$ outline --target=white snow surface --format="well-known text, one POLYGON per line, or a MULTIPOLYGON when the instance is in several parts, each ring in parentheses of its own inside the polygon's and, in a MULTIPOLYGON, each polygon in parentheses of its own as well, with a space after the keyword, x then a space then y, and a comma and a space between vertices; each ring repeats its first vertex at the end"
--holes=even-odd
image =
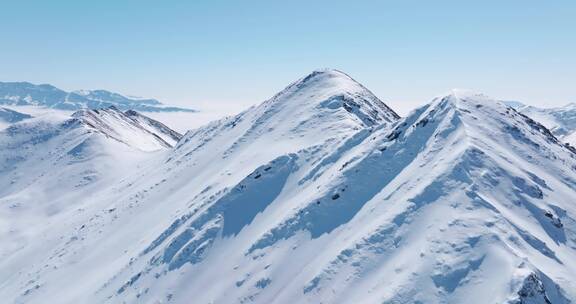
POLYGON ((181 135, 167 127, 163 124, 131 110, 123 112, 112 106, 106 109, 94 110, 81 110, 71 115, 90 128, 127 145, 145 151, 153 151, 165 148, 171 148, 181 137, 181 135))
POLYGON ((520 112, 530 117, 539 122, 549 129, 555 135, 564 142, 576 147, 576 103, 571 103, 562 107, 548 108, 543 108, 525 105, 519 102, 506 102, 506 104, 516 109, 520 112))
MULTIPOLYGON (((35 120, 15 125, 0 134, 0 154, 4 162, 0 176, 0 213, 0 300, 19 303, 119 303, 570 303, 576 301, 576 150, 562 143, 541 124, 482 94, 457 90, 441 96, 402 119, 361 85, 342 72, 322 69, 296 82, 271 99, 236 116, 217 121, 187 133, 174 148, 145 153, 149 144, 142 144, 142 134, 131 131, 97 132, 88 137, 83 127, 62 131, 62 124, 35 120), (77 156, 68 148, 90 139, 91 144, 77 156), (98 177, 80 186, 87 170, 98 177)), ((94 119, 91 112, 80 115, 93 125, 124 123, 113 109, 94 119)))

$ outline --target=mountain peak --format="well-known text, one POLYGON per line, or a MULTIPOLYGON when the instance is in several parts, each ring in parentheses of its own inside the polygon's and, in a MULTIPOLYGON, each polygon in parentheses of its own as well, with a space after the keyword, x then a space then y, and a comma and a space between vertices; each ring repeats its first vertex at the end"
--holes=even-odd
POLYGON ((199 129, 188 132, 176 147, 173 158, 187 159, 193 155, 200 155, 208 150, 211 157, 220 151, 222 158, 235 157, 250 163, 257 159, 269 161, 279 156, 328 144, 335 145, 361 130, 396 122, 400 118, 396 113, 364 87, 342 72, 330 69, 315 71, 296 81, 268 100, 237 115, 217 121, 199 129), (251 147, 265 147, 254 152, 251 147), (252 151, 244 156, 244 151, 252 151))
POLYGON ((491 98, 484 94, 480 92, 468 89, 456 88, 454 88, 445 93, 440 95, 436 97, 441 99, 445 97, 451 98, 455 101, 461 101, 465 100, 474 99, 491 100, 491 98))
POLYGON ((288 102, 295 106, 311 108, 309 113, 316 113, 322 109, 329 109, 336 113, 339 109, 343 109, 352 115, 354 120, 359 120, 363 126, 370 126, 384 122, 392 122, 400 118, 396 113, 370 91, 351 77, 343 72, 333 69, 320 69, 313 72, 291 84, 283 90, 261 105, 264 107, 280 106, 278 105, 288 102))
POLYGON ((324 68, 322 69, 318 69, 313 71, 304 77, 298 80, 292 84, 287 88, 309 86, 340 86, 342 90, 350 87, 348 86, 361 86, 360 84, 347 74, 341 71, 334 69, 324 68))
POLYGON ((330 68, 320 68, 322 69, 317 69, 313 71, 309 74, 303 78, 303 80, 307 79, 311 79, 315 77, 321 77, 332 78, 339 77, 347 79, 353 80, 349 75, 339 70, 330 68))

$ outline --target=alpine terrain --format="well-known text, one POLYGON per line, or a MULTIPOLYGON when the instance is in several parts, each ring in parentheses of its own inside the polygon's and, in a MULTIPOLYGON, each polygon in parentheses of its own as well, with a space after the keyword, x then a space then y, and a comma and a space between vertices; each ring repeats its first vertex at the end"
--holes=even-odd
POLYGON ((507 105, 513 106, 516 110, 540 122, 552 132, 556 136, 560 139, 575 146, 576 146, 576 103, 567 104, 566 106, 553 108, 541 108, 530 106, 517 102, 506 102, 507 105))
POLYGON ((0 132, 0 298, 5 303, 252 303, 574 303, 576 297, 576 149, 561 140, 545 126, 516 109, 479 93, 455 90, 435 98, 403 118, 351 77, 337 70, 318 70, 295 82, 270 99, 235 116, 219 120, 181 135, 162 124, 135 111, 122 112, 119 107, 78 111, 70 117, 54 115, 25 119, 0 132))

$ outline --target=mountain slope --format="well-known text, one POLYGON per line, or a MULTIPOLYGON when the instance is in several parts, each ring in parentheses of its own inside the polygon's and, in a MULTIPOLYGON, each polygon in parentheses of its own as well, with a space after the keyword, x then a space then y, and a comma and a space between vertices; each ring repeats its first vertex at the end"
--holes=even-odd
POLYGON ((118 141, 139 149, 145 151, 152 151, 167 148, 171 148, 181 137, 181 135, 159 122, 133 111, 122 112, 115 107, 108 107, 110 108, 95 110, 82 110, 75 113, 72 116, 88 127, 118 141))
POLYGON ((167 126, 155 120, 148 117, 137 112, 132 110, 129 110, 123 113, 132 120, 139 126, 160 137, 162 140, 170 145, 170 147, 175 146, 178 141, 182 138, 181 134, 171 129, 167 126))
POLYGON ((38 186, 42 188, 61 190, 66 187, 79 188, 98 180, 112 179, 113 176, 99 176, 100 172, 114 171, 113 166, 121 168, 134 162, 124 157, 137 159, 145 157, 149 152, 169 149, 171 145, 163 137, 175 141, 179 135, 165 126, 137 113, 133 113, 129 116, 114 108, 97 110, 85 110, 74 113, 72 118, 64 116, 46 116, 27 120, 23 122, 14 124, 0 133, 0 194, 18 193, 30 186, 38 186), (136 116, 141 120, 132 120, 136 116))
MULTIPOLYGON (((11 125, 0 134, 0 257, 4 258, 11 257, 25 265, 29 262, 28 257, 41 256, 42 252, 31 251, 29 256, 22 252, 31 247, 39 249, 33 245, 44 236, 49 235, 62 240, 56 230, 67 228, 72 219, 83 216, 84 212, 91 213, 90 199, 97 199, 98 193, 108 189, 112 189, 130 172, 150 166, 163 159, 163 155, 172 144, 166 141, 175 141, 180 135, 165 126, 138 113, 132 111, 129 116, 114 108, 97 110, 83 110, 75 113, 72 118, 67 116, 47 115, 11 125)), ((2 273, 9 277, 15 274, 14 270, 3 269, 2 273)), ((38 248, 46 248, 44 244, 38 248)))
MULTIPOLYGON (((1 290, 2 296, 27 301, 39 300, 50 294, 65 302, 89 298, 108 279, 127 265, 130 258, 150 242, 170 224, 179 210, 186 210, 191 197, 208 195, 214 191, 223 194, 255 169, 283 155, 302 150, 318 151, 317 159, 326 154, 321 150, 352 141, 358 141, 370 133, 366 132, 354 140, 349 137, 368 126, 398 119, 396 115, 360 85, 341 72, 328 70, 313 73, 311 77, 305 77, 259 107, 255 107, 235 117, 223 120, 187 134, 161 165, 155 160, 151 161, 148 168, 125 174, 122 181, 114 187, 82 199, 83 212, 77 214, 64 225, 54 225, 51 232, 5 259, 0 273, 9 273, 14 269, 25 269, 8 282, 0 277, 0 281, 9 284, 1 290), (75 271, 83 268, 85 277, 98 276, 83 288, 60 288, 75 284, 75 271), (104 271, 88 266, 94 263, 112 266, 104 271), (54 266, 37 272, 33 270, 44 263, 40 260, 54 266), (134 242, 128 240, 139 239, 146 234, 150 241, 134 242), (72 259, 79 268, 67 267, 72 259), (76 253, 90 251, 91 258, 76 253), (27 264, 30 259, 24 257, 33 257, 38 263, 27 264), (59 251, 57 260, 48 256, 59 251), (344 102, 356 108, 344 109, 344 102), (29 274, 36 278, 31 281, 25 278, 29 274), (39 247, 47 256, 38 255, 39 247), (113 267, 110 259, 118 260, 113 267), (84 237, 74 236, 80 232, 84 237), (346 96, 345 100, 337 96, 346 96), (329 100, 330 106, 324 106, 329 100)), ((275 170, 263 168, 267 173, 275 170)))
MULTIPOLYGON (((0 298, 29 303, 40 303, 48 298, 60 303, 367 303, 569 303, 575 301, 576 215, 576 150, 561 143, 548 129, 522 114, 480 94, 452 91, 401 119, 363 87, 341 72, 326 69, 301 79, 261 105, 235 116, 187 133, 172 150, 145 160, 146 166, 122 174, 111 187, 100 189, 81 199, 59 199, 60 204, 80 204, 81 210, 71 209, 63 222, 53 221, 44 232, 35 234, 34 242, 20 242, 0 260, 0 298)), ((3 217, 8 224, 14 211, 4 210, 3 217)), ((9 202, 4 196, 0 202, 4 207, 9 202)))
POLYGON ((327 141, 336 143, 364 128, 389 124, 399 119, 398 115, 370 92, 347 75, 337 70, 319 70, 295 82, 269 100, 238 115, 212 123, 205 127, 189 132, 176 148, 173 158, 178 158, 209 145, 220 147, 224 157, 230 154, 242 154, 245 149, 259 144, 261 151, 249 150, 250 158, 254 158, 254 153, 270 156, 265 157, 268 161, 282 153, 319 145, 327 141))
POLYGON ((576 194, 576 164, 574 151, 564 146, 542 126, 522 115, 480 95, 454 92, 415 112, 391 129, 383 128, 343 143, 328 155, 319 156, 317 151, 304 150, 283 156, 259 167, 229 190, 206 188, 187 203, 189 210, 184 212, 107 285, 103 294, 128 301, 153 301, 167 298, 180 303, 192 298, 199 302, 316 303, 372 303, 418 301, 429 303, 497 302, 567 303, 574 298, 576 268, 570 263, 576 255, 575 216, 576 210, 571 200, 576 194))
POLYGON ((193 110, 181 108, 166 106, 156 100, 124 96, 119 94, 103 90, 96 90, 92 91, 86 90, 67 92, 47 84, 36 85, 26 82, 0 82, 0 105, 8 105, 25 106, 29 105, 64 110, 96 109, 114 106, 122 110, 131 110, 153 112, 181 112, 179 111, 193 112, 193 110))
POLYGON ((546 127, 551 130, 552 133, 562 140, 575 146, 576 144, 576 104, 572 103, 562 107, 550 108, 541 108, 532 106, 528 106, 518 102, 506 102, 506 104, 511 106, 520 112, 543 124, 546 127))

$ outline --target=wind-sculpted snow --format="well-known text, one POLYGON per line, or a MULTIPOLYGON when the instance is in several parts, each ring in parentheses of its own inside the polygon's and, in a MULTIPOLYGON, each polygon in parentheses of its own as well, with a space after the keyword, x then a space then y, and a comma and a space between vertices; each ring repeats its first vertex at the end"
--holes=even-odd
MULTIPOLYGON (((206 229, 211 240, 215 239, 220 231, 223 238, 235 236, 272 202, 280 193, 284 186, 289 175, 294 169, 294 156, 283 156, 266 165, 259 168, 243 180, 229 192, 197 216, 189 215, 184 218, 191 222, 188 227, 172 240, 162 255, 161 261, 168 264, 171 269, 180 267, 185 262, 196 263, 200 261, 200 256, 196 254, 198 250, 196 247, 207 242, 206 229), (197 241, 199 234, 202 241, 197 241)), ((161 239, 165 239, 176 231, 172 225, 167 232, 162 233, 161 239)), ((176 226, 184 224, 183 220, 178 220, 176 226)), ((159 238, 154 243, 154 248, 159 245, 159 238)), ((146 251, 152 251, 149 247, 146 251)))
POLYGON ((82 110, 74 113, 73 117, 77 119, 92 129, 118 141, 133 147, 146 151, 153 151, 172 147, 182 136, 159 122, 158 122, 142 115, 134 111, 127 111, 125 114, 114 107, 96 110, 82 110))
MULTIPOLYGON (((172 263, 176 252, 188 247, 183 260, 195 266, 186 269, 181 262, 167 268, 184 270, 186 291, 170 293, 169 298, 176 302, 191 298, 221 302, 340 302, 344 303, 421 301, 426 302, 514 302, 555 297, 560 304, 573 298, 570 278, 574 273, 568 261, 574 256, 574 235, 568 238, 565 224, 573 211, 566 193, 572 193, 574 153, 560 143, 543 128, 521 115, 482 96, 456 93, 440 98, 390 127, 363 130, 348 140, 339 142, 326 154, 322 145, 300 150, 295 166, 286 171, 292 177, 273 182, 281 188, 250 183, 245 193, 234 187, 186 219, 198 226, 192 230, 185 229, 166 247, 171 254, 166 263, 172 263), (536 289, 537 294, 531 296, 529 273, 539 273, 536 278, 550 277, 548 285, 536 289), (230 215, 237 215, 233 228, 224 228, 230 215), (204 280, 220 282, 208 289, 204 288, 204 280), (539 147, 547 147, 543 155, 529 151, 539 147), (262 194, 245 200, 254 188, 262 194), (520 280, 516 279, 521 269, 529 269, 520 280), (237 202, 252 202, 252 206, 243 208, 237 202), (210 233, 210 242, 205 239, 207 229, 217 229, 210 233), (518 129, 518 134, 508 133, 511 125, 518 129), (236 278, 222 281, 223 273, 236 278), (223 204, 228 205, 227 212, 218 212, 223 204)), ((264 177, 261 166, 238 185, 264 177)), ((152 289, 149 281, 131 284, 132 291, 152 289)), ((170 282, 172 277, 169 272, 156 280, 170 282)), ((203 149, 196 145, 191 157, 203 149)), ((168 230, 177 231, 172 223, 168 230)))
POLYGON ((338 170, 342 172, 335 182, 328 184, 326 190, 317 189, 316 191, 324 194, 315 198, 306 206, 299 211, 294 217, 290 218, 269 232, 250 249, 250 251, 272 245, 280 239, 287 238, 304 229, 310 231, 312 237, 316 238, 325 233, 329 233, 338 227, 344 224, 354 217, 357 212, 411 162, 418 155, 404 148, 408 145, 415 150, 420 150, 436 129, 432 124, 427 128, 407 131, 408 127, 412 125, 419 116, 415 115, 411 119, 404 121, 391 131, 378 133, 371 137, 373 141, 380 137, 382 144, 376 151, 372 150, 361 162, 356 159, 357 155, 343 163, 338 170), (409 142, 403 141, 408 137, 409 142))
POLYGON ((172 147, 181 139, 182 135, 163 124, 159 122, 141 114, 133 110, 130 110, 123 113, 129 117, 137 123, 140 127, 144 128, 152 133, 156 134, 158 136, 172 147))
POLYGON ((548 129, 563 142, 571 144, 572 146, 576 146, 576 103, 571 103, 563 107, 549 108, 540 108, 532 106, 528 106, 517 102, 506 102, 506 104, 512 107, 521 113, 537 121, 543 125, 548 129))
MULTIPOLYGON (((456 90, 441 96, 401 119, 366 90, 342 72, 326 70, 304 77, 261 105, 187 133, 173 149, 136 164, 112 180, 113 186, 103 187, 93 192, 69 191, 77 196, 62 199, 62 203, 77 203, 54 221, 67 219, 60 224, 53 224, 32 243, 0 241, 10 246, 0 264, 0 297, 26 303, 40 303, 50 297, 62 303, 393 303, 570 303, 576 301, 576 206, 576 151, 562 142, 544 125, 483 95, 456 90)), ((66 148, 67 162, 88 164, 97 146, 92 137, 75 141, 66 148)), ((88 120, 92 134, 100 134, 117 147, 131 145, 102 124, 119 114, 113 111, 88 120)), ((2 207, 19 201, 19 196, 2 196, 2 207)), ((43 146, 54 139, 40 139, 35 141, 43 146)))

